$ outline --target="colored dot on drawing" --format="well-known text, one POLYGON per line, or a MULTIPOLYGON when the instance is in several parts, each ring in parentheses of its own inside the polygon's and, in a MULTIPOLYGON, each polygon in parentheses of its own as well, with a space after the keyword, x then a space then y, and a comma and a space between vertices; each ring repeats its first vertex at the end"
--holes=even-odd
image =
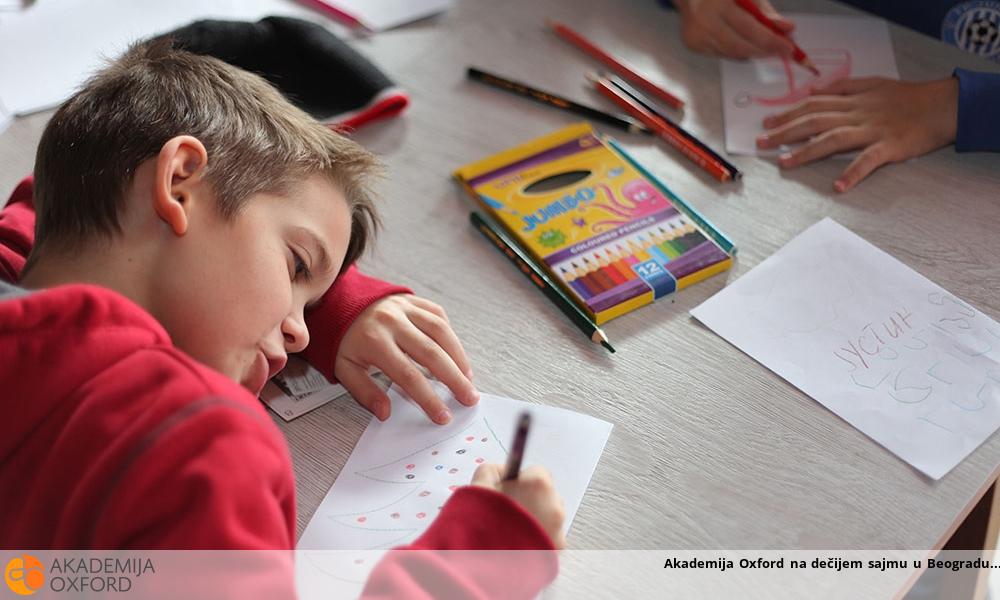
POLYGON ((438 510, 440 511, 443 507, 442 506, 438 506, 437 509, 438 510))
POLYGON ((412 470, 415 466, 414 464, 407 464, 405 468, 408 470, 412 470))
POLYGON ((421 492, 420 492, 419 496, 424 497, 428 496, 430 493, 429 491, 425 490, 421 492))
POLYGON ((362 564, 364 563, 364 559, 358 558, 360 559, 355 559, 354 563, 357 564, 362 564))
POLYGON ((391 516, 391 518, 396 519, 400 518, 400 514, 398 513, 393 513, 389 516, 391 516))
POLYGON ((358 517, 357 522, 362 523, 363 523, 367 520, 366 517, 362 516, 360 517, 358 517))
POLYGON ((443 469, 443 465, 439 464, 435 466, 436 471, 437 470, 441 470, 443 469))
POLYGON ((448 489, 451 491, 453 491, 459 486, 455 485, 451 485, 453 486, 449 486, 448 489))
POLYGON ((449 470, 450 475, 458 472, 458 470, 457 468, 453 468, 449 470))
POLYGON ((416 514, 416 516, 418 519, 422 519, 426 517, 426 513, 422 512, 420 512, 416 514))
POLYGON ((463 454, 467 451, 465 449, 461 449, 456 452, 458 454, 463 454))
POLYGON ((466 439, 466 441, 470 441, 470 442, 474 440, 474 437, 472 436, 467 436, 466 439))
POLYGON ((484 462, 484 459, 480 457, 481 458, 476 458, 475 461, 478 464, 480 464, 484 462))
POLYGON ((404 477, 406 477, 406 479, 413 479, 415 476, 412 474, 408 474, 404 477))
POLYGON ((438 451, 437 450, 433 450, 431 453, 431 455, 437 455, 438 453, 438 451))
POLYGON ((487 437, 483 437, 481 440, 481 442, 487 442, 488 438, 487 437))

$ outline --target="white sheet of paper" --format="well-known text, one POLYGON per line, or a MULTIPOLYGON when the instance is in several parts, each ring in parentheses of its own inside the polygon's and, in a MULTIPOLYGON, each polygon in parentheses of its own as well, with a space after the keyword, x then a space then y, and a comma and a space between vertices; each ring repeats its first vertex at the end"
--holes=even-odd
POLYGON ((320 0, 325 3, 355 17, 367 28, 373 31, 381 31, 392 28, 424 18, 444 11, 451 6, 453 0, 320 0))
POLYGON ((445 426, 436 425, 395 385, 388 390, 392 403, 392 415, 385 423, 373 419, 298 542, 298 549, 360 550, 385 549, 409 543, 427 528, 455 487, 468 484, 475 469, 483 462, 505 463, 518 417, 525 409, 533 415, 522 468, 535 464, 544 465, 551 473, 556 487, 565 502, 566 516, 564 531, 568 531, 611 432, 612 424, 580 413, 484 394, 476 407, 463 407, 440 382, 431 382, 454 415, 452 422, 445 426))
POLYGON ((738 348, 766 366, 917 469, 939 480, 1000 427, 1000 324, 830 219, 825 219, 806 230, 757 267, 696 308, 690 314, 738 348))
POLYGON ((2 134, 13 121, 13 115, 10 114, 0 102, 0 134, 2 134))
POLYGON ((317 11, 288 0, 174 0, 167 2, 144 0, 60 0, 33 2, 18 12, 5 13, 0 21, 0 55, 7 60, 0 60, 0 100, 11 114, 18 115, 51 108, 68 98, 105 60, 115 58, 133 42, 149 36, 166 32, 200 19, 256 20, 268 15, 286 15, 322 19, 317 11))
POLYGON ((722 92, 727 152, 734 154, 774 154, 779 151, 758 152, 755 140, 764 131, 761 123, 766 116, 783 112, 808 96, 810 86, 821 86, 846 77, 880 76, 898 78, 893 50, 886 21, 872 17, 786 14, 796 25, 794 39, 813 61, 820 72, 819 78, 792 61, 773 58, 745 61, 721 60, 722 92))

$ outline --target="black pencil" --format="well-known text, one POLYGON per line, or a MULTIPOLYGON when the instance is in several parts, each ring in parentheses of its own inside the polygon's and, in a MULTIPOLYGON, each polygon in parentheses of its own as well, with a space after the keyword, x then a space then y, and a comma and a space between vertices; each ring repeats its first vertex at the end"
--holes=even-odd
POLYGON ((610 351, 615 352, 604 333, 563 291, 558 285, 551 280, 517 244, 513 242, 503 230, 478 213, 472 212, 469 217, 473 225, 487 238, 530 280, 582 331, 587 335, 592 342, 602 345, 610 351))
POLYGON ((717 160, 729 172, 733 179, 739 179, 743 173, 734 165, 728 161, 692 134, 677 124, 656 107, 653 101, 619 77, 609 74, 603 74, 604 78, 623 93, 630 97, 648 111, 673 126, 680 135, 717 160))
POLYGON ((519 417, 505 470, 503 481, 513 480, 518 478, 520 469, 524 454, 528 434, 531 422, 531 415, 527 412, 523 412, 519 417))
POLYGON ((642 133, 651 134, 650 130, 637 121, 630 118, 607 113, 597 109, 583 105, 551 93, 543 91, 525 84, 494 75, 470 66, 467 70, 467 78, 527 98, 601 122, 618 127, 632 133, 642 133))

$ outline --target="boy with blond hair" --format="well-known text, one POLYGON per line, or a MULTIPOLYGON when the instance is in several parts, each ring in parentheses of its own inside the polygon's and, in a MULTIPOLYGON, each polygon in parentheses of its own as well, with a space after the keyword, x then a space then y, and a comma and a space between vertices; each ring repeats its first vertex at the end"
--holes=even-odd
MULTIPOLYGON (((0 488, 20 492, 0 495, 0 547, 44 549, 291 549, 295 543, 295 496, 292 469, 285 441, 255 396, 293 352, 302 355, 331 379, 337 378, 379 419, 389 418, 389 401, 366 373, 374 365, 406 389, 436 423, 447 423, 451 417, 420 372, 420 364, 447 384, 464 405, 477 402, 467 357, 440 307, 401 288, 364 276, 352 264, 364 251, 378 222, 368 186, 377 162, 369 152, 297 110, 263 79, 212 58, 185 53, 161 41, 137 45, 93 78, 55 113, 41 138, 33 180, 21 182, 0 217, 0 358, 6 417, 0 425, 0 488)), ((562 506, 544 470, 528 470, 517 481, 500 483, 501 468, 491 465, 478 470, 471 486, 457 489, 428 531, 411 547, 433 549, 553 549, 561 544, 562 506)), ((414 595, 423 584, 384 562, 373 575, 380 589, 414 595)), ((534 593, 554 576, 554 563, 545 561, 519 574, 526 593, 534 593)), ((461 583, 475 594, 475 578, 461 583)))

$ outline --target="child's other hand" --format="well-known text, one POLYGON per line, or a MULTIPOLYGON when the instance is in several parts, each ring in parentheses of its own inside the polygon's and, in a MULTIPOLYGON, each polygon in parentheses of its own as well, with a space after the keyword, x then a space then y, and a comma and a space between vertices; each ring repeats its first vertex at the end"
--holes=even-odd
POLYGON ((478 401, 479 395, 471 381, 471 367, 462 345, 451 327, 444 310, 433 302, 408 294, 388 296, 372 304, 355 319, 342 340, 335 363, 334 375, 359 403, 381 420, 390 417, 390 400, 368 373, 370 366, 379 369, 408 393, 435 423, 444 424, 451 420, 451 414, 433 389, 418 365, 422 366, 448 387, 462 405, 472 406, 478 401))
POLYGON ((862 150, 833 184, 837 192, 847 191, 879 167, 888 163, 901 161, 930 152, 954 142, 957 126, 958 81, 954 78, 921 83, 903 82, 882 78, 841 79, 824 88, 814 90, 812 96, 790 110, 764 119, 763 126, 769 130, 757 138, 757 147, 764 149, 776 148, 783 144, 806 143, 800 147, 779 157, 779 165, 790 169, 843 151, 862 150))
POLYGON ((502 481, 505 466, 487 463, 479 466, 473 476, 470 484, 498 491, 510 497, 532 514, 547 533, 557 549, 565 548, 565 538, 562 531, 565 514, 564 502, 555 489, 550 474, 543 467, 533 466, 520 471, 518 478, 510 481, 502 481))
MULTIPOLYGON (((767 56, 789 56, 794 52, 793 44, 787 39, 775 33, 760 23, 751 15, 732 0, 675 0, 675 4, 682 21, 681 31, 683 41, 689 49, 703 53, 738 59, 767 56)), ((779 15, 768 0, 755 0, 756 5, 786 33, 794 30, 794 24, 779 15)))

